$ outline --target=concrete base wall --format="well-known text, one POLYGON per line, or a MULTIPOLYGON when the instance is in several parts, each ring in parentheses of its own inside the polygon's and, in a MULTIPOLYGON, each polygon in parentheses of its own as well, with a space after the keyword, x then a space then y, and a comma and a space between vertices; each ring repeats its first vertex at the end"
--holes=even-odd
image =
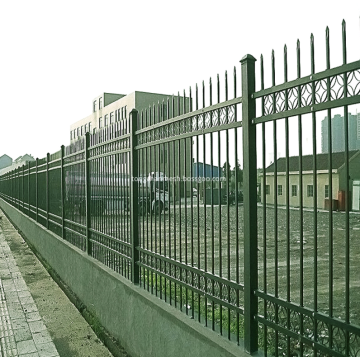
POLYGON ((95 314, 107 331, 115 337, 130 355, 137 356, 249 356, 240 347, 221 337, 154 296, 127 280, 88 255, 65 241, 17 210, 12 206, 0 199, 0 206, 11 220, 26 237, 62 280, 73 291, 89 310, 95 314))

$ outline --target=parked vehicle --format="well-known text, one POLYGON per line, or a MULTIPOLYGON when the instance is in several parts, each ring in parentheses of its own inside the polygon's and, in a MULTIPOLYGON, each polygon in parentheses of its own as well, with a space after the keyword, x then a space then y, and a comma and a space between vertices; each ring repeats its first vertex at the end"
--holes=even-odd
MULTIPOLYGON (((110 173, 106 174, 103 173, 99 174, 92 174, 89 179, 90 183, 90 210, 92 215, 98 215, 103 214, 107 211, 130 210, 130 175, 121 173, 110 173)), ((168 187, 168 179, 166 175, 160 172, 152 172, 145 176, 140 176, 136 181, 139 187, 138 200, 138 211, 141 216, 151 211, 155 214, 159 214, 168 209, 169 198, 168 187)), ((84 175, 70 170, 66 172, 65 183, 65 201, 67 209, 71 209, 78 208, 81 215, 86 214, 85 197, 86 192, 85 185, 85 179, 84 175)))

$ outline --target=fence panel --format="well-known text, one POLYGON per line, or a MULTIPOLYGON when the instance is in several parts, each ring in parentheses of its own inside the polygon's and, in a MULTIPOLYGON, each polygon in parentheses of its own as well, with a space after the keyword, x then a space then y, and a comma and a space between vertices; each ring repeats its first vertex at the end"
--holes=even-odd
POLYGON ((150 201, 140 207, 140 250, 141 285, 153 293, 207 326, 236 341, 243 337, 243 262, 244 252, 242 228, 242 202, 240 188, 241 168, 232 175, 234 165, 242 163, 241 138, 241 122, 236 119, 241 98, 236 97, 236 72, 233 78, 234 88, 233 98, 229 101, 227 73, 221 90, 219 77, 217 78, 215 94, 217 103, 213 105, 213 88, 211 79, 207 90, 203 82, 201 90, 196 87, 194 99, 190 88, 189 96, 175 96, 140 112, 140 128, 138 132, 139 174, 143 174, 139 197, 150 196, 150 201), (146 185, 145 175, 150 179, 150 192, 146 185), (226 101, 220 102, 221 92, 226 101))
POLYGON ((300 43, 297 44, 297 79, 288 82, 287 47, 284 48, 284 82, 275 85, 275 54, 271 60, 272 87, 266 88, 263 56, 260 61, 261 90, 255 91, 255 59, 249 54, 241 61, 241 80, 242 96, 238 97, 236 68, 230 79, 225 72, 224 83, 217 79, 180 95, 169 97, 138 112, 134 110, 123 119, 78 140, 56 153, 0 176, 0 194, 3 199, 113 270, 220 334, 244 346, 249 353, 279 356, 360 355, 360 304, 358 300, 359 214, 350 210, 359 209, 360 151, 354 147, 354 118, 348 106, 360 103, 360 60, 347 64, 345 23, 343 23, 343 65, 331 69, 329 31, 326 32, 326 71, 315 72, 314 37, 310 38, 311 72, 309 76, 301 76, 300 43))
POLYGON ((259 300, 259 342, 266 355, 274 356, 357 356, 360 350, 360 331, 358 319, 359 305, 355 298, 358 287, 355 273, 349 269, 356 268, 355 259, 358 252, 356 244, 359 235, 351 230, 350 222, 358 222, 358 214, 350 214, 351 179, 357 179, 360 162, 359 151, 349 151, 349 105, 359 103, 360 62, 346 63, 345 23, 343 23, 343 65, 331 70, 330 61, 329 30, 326 31, 326 71, 315 73, 314 38, 310 37, 311 72, 309 76, 301 77, 300 43, 297 44, 297 80, 287 81, 287 48, 284 49, 284 84, 275 85, 275 54, 271 54, 272 87, 264 89, 264 65, 261 57, 261 77, 262 89, 253 95, 262 109, 262 115, 252 120, 262 136, 259 146, 262 150, 262 210, 258 218, 259 242, 259 288, 255 293, 259 300), (332 150, 335 141, 333 135, 332 110, 343 111, 342 133, 337 134, 344 148, 340 153, 332 150), (345 199, 341 213, 334 213, 342 199, 339 194, 343 193, 345 199), (327 151, 320 151, 320 136, 325 139, 327 151), (305 138, 310 139, 310 146, 306 146, 305 138), (321 128, 320 123, 321 117, 325 117, 321 128), (280 151, 285 157, 278 156, 280 151))

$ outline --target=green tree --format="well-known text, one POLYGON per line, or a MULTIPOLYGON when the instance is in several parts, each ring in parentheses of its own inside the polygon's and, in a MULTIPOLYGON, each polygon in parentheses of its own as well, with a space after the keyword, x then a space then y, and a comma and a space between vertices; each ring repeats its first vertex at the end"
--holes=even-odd
POLYGON ((233 178, 235 183, 236 180, 238 183, 238 184, 242 184, 243 180, 243 169, 242 171, 241 166, 238 159, 236 166, 233 168, 232 172, 233 178))
POLYGON ((230 183, 232 174, 231 167, 230 163, 226 162, 225 162, 222 167, 221 169, 222 171, 222 177, 225 177, 230 183))

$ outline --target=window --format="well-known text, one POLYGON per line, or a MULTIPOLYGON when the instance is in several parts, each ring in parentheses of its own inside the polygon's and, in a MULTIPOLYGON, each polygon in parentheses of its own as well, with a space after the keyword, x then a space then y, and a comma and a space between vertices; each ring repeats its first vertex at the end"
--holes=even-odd
POLYGON ((97 110, 97 100, 94 100, 93 105, 93 112, 96 112, 97 110))
POLYGON ((270 195, 270 185, 266 185, 266 195, 270 195))
POLYGON ((80 132, 81 136, 84 134, 84 127, 82 124, 81 129, 81 134, 80 132))
POLYGON ((329 198, 329 185, 325 185, 325 198, 329 198))
POLYGON ((78 127, 77 130, 77 136, 80 136, 80 127, 78 127))
POLYGON ((102 109, 103 105, 103 100, 101 96, 99 99, 99 109, 102 109))
POLYGON ((297 196, 297 185, 292 185, 292 196, 295 197, 297 196))
POLYGON ((127 116, 126 105, 124 108, 124 117, 126 120, 127 116))
POLYGON ((307 196, 309 197, 313 197, 313 185, 307 185, 307 196))
POLYGON ((91 132, 91 122, 89 122, 88 125, 88 130, 90 134, 91 132))
POLYGON ((104 120, 104 125, 105 127, 109 125, 108 120, 108 114, 106 114, 104 120))
POLYGON ((283 195, 282 186, 283 185, 278 185, 277 188, 277 192, 278 196, 279 196, 283 195))
POLYGON ((103 121, 101 116, 99 119, 99 128, 102 128, 103 126, 103 121))
POLYGON ((113 124, 114 122, 114 112, 111 112, 110 115, 110 124, 113 124))

